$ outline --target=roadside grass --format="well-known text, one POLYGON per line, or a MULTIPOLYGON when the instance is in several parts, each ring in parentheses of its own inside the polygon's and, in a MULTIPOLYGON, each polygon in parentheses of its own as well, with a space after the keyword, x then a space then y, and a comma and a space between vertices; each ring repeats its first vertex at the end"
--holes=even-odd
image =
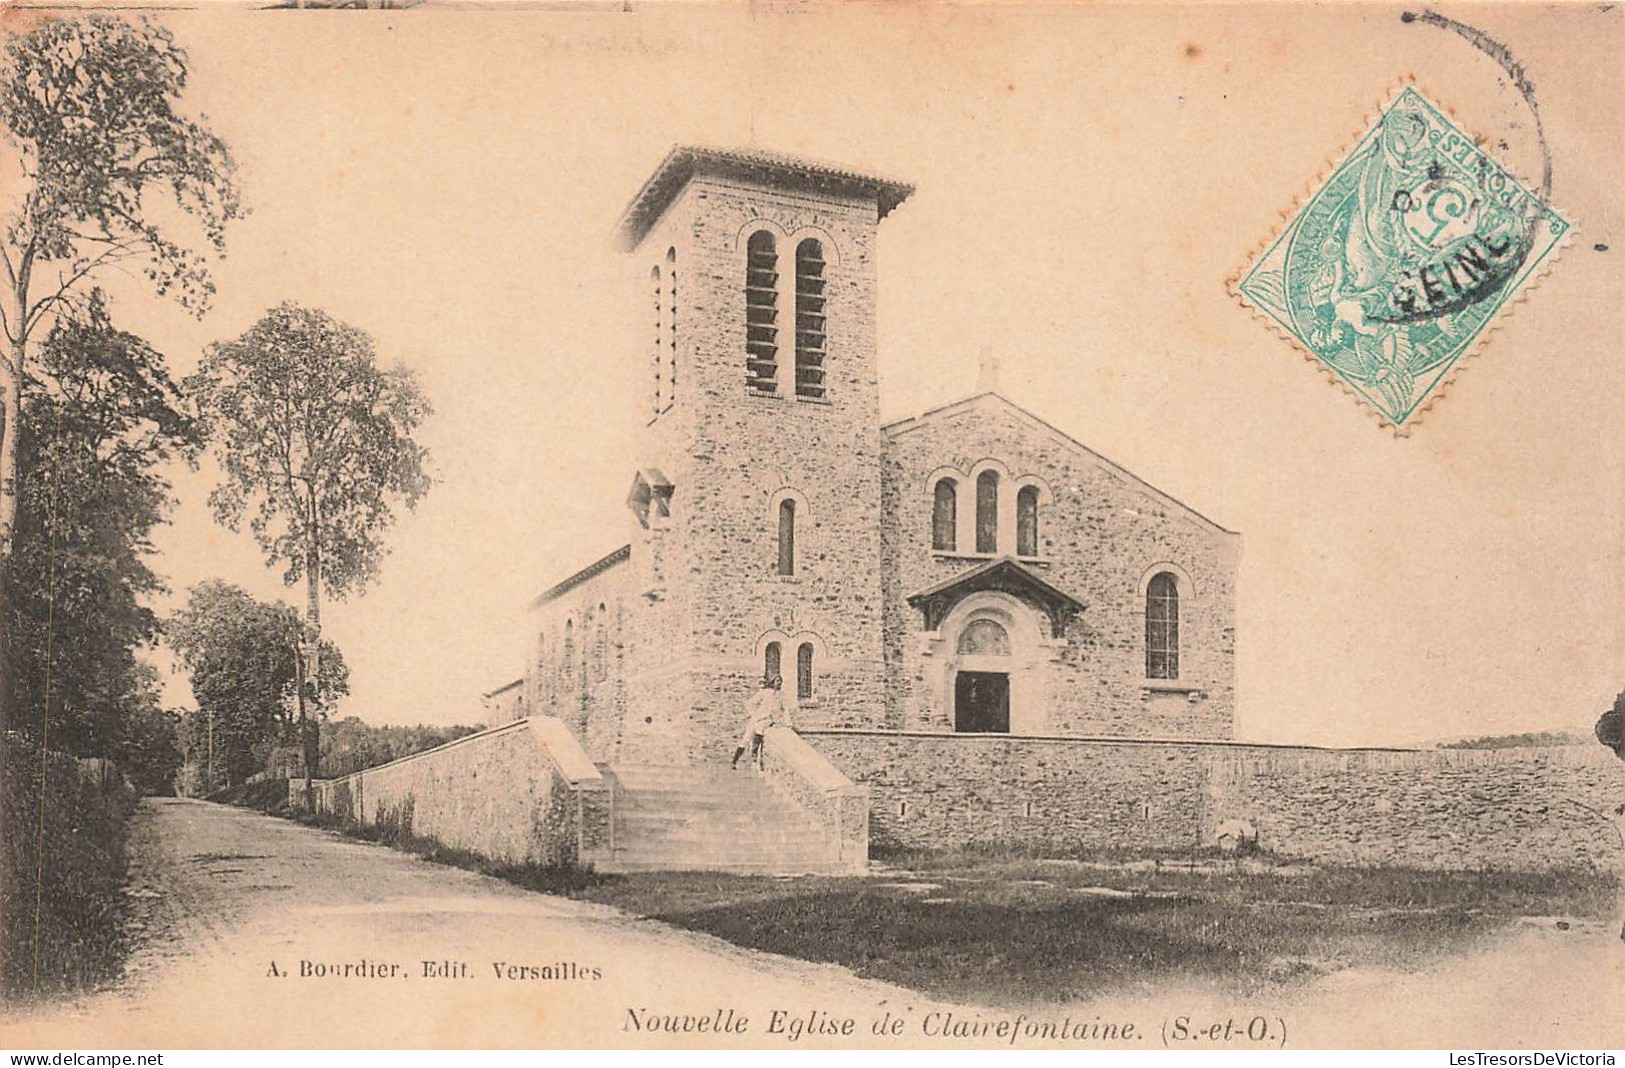
POLYGON ((45 769, 20 741, 6 738, 0 746, 0 875, 0 1000, 19 1004, 64 995, 105 984, 119 976, 128 946, 123 924, 126 902, 122 892, 127 866, 128 820, 134 809, 135 795, 121 783, 99 785, 85 778, 74 758, 50 753, 45 769))
POLYGON ((1411 970, 1473 949, 1525 917, 1605 918, 1614 906, 1615 877, 1589 868, 1541 873, 1338 867, 1298 863, 1266 855, 1085 853, 1051 858, 1020 849, 892 852, 867 876, 750 876, 703 872, 609 875, 575 867, 499 864, 411 833, 408 818, 365 825, 299 815, 299 821, 399 848, 430 861, 481 872, 533 890, 614 906, 636 915, 720 938, 741 947, 847 967, 860 976, 886 981, 949 1000, 995 1005, 1060 1003, 1176 982, 1211 984, 1236 994, 1301 983, 1347 968, 1411 970))

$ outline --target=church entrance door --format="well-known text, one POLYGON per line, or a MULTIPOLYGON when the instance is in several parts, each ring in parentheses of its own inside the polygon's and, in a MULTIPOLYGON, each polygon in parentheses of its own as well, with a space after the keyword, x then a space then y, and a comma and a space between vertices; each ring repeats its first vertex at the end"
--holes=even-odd
POLYGON ((1008 733, 1010 729, 1010 678, 1007 672, 963 671, 957 673, 955 680, 955 731, 963 733, 1008 733))

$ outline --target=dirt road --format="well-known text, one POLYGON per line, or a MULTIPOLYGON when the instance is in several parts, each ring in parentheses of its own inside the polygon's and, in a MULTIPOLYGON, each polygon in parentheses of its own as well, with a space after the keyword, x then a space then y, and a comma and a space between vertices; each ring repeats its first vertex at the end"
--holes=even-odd
MULTIPOLYGON (((906 1048, 928 1043, 927 1014, 944 1030, 943 1007, 905 990, 859 979, 843 969, 763 955, 598 906, 519 890, 502 882, 239 809, 183 799, 145 801, 133 827, 131 893, 138 942, 122 988, 0 1025, 0 1045, 16 1048, 695 1046, 710 1043, 742 1048, 787 1046, 796 1022, 813 1024, 794 1045, 876 1045, 872 1026, 887 1013, 906 1022, 893 1044, 906 1048), (849 1016, 856 1021, 851 1036, 816 1033, 849 1016)), ((1625 951, 1600 924, 1592 931, 1528 928, 1484 954, 1419 975, 1338 974, 1317 987, 1239 1000, 1207 990, 1147 990, 1113 1002, 1033 1011, 1043 1020, 1135 1024, 1134 1044, 1154 1049, 1179 1015, 1195 1025, 1266 1018, 1286 1025, 1291 1045, 1433 1045, 1457 1048, 1618 1046, 1625 1032, 1616 1012, 1625 951)), ((955 1008, 955 1021, 998 1021, 1015 1013, 955 1008)), ((1005 1044, 986 1034, 948 1042, 956 1046, 1005 1044)), ((1022 1045, 1092 1045, 1086 1038, 1022 1045)))

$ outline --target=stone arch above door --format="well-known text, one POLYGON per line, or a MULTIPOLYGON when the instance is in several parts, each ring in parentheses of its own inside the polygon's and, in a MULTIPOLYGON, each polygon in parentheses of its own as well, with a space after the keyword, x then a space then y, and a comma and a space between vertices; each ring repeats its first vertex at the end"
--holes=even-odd
POLYGON ((1048 637, 1044 609, 1003 591, 980 591, 967 595, 945 614, 938 629, 924 636, 924 672, 938 729, 952 731, 955 727, 956 678, 963 672, 1009 675, 1009 732, 1014 735, 1046 734, 1048 715, 1046 700, 1051 666, 1064 642, 1048 637))

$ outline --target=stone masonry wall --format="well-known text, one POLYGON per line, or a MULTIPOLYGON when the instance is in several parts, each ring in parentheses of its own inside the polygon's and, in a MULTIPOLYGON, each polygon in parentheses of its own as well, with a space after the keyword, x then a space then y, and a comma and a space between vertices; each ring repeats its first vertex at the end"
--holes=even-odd
MULTIPOLYGON (((1038 558, 1021 558, 1037 575, 1085 605, 1066 630, 1064 645, 1037 664, 1043 696, 1031 713, 1042 719, 1021 734, 1229 739, 1234 715, 1234 602, 1240 538, 1193 514, 997 396, 986 395, 887 428, 885 465, 886 647, 891 689, 886 725, 896 730, 952 730, 952 708, 942 680, 943 664, 922 655, 920 612, 906 604, 907 596, 962 573, 995 555, 1016 555, 1014 544, 1000 544, 998 554, 976 554, 962 536, 953 553, 932 551, 932 474, 949 467, 966 476, 989 459, 1002 464, 1001 497, 1015 494, 1015 481, 1034 475, 1048 487, 1050 500, 1040 508, 1038 558), (1180 667, 1178 684, 1192 691, 1165 692, 1146 679, 1144 585, 1150 574, 1171 564, 1180 576, 1180 667)), ((975 514, 975 477, 960 478, 957 509, 975 514)))
POLYGON ((551 864, 591 862, 609 840, 607 796, 584 793, 580 799, 531 732, 529 721, 521 720, 376 768, 315 784, 317 810, 368 825, 394 823, 414 834, 501 861, 551 864))
POLYGON ((667 634, 652 635, 688 717, 684 738, 665 751, 666 759, 706 760, 730 751, 749 698, 760 683, 765 643, 780 641, 785 685, 794 693, 796 648, 805 641, 815 648, 815 695, 800 707, 799 722, 814 725, 878 725, 883 706, 879 568, 880 440, 874 345, 874 243, 877 214, 873 203, 799 194, 700 177, 688 185, 633 254, 642 276, 654 265, 674 262, 677 275, 677 380, 670 409, 652 418, 644 436, 644 452, 673 482, 669 531, 674 538, 667 596, 685 618, 667 634), (780 308, 778 396, 760 396, 747 387, 744 318, 745 254, 749 234, 764 227, 776 235, 781 275, 793 275, 796 243, 810 236, 824 244, 827 288, 826 398, 800 399, 794 395, 794 315, 780 308), (795 575, 777 574, 777 504, 787 494, 797 500, 795 575))
POLYGON ((1218 743, 871 732, 808 733, 807 740, 845 774, 871 790, 871 841, 876 845, 933 848, 1014 843, 1057 849, 1184 849, 1215 844, 1220 825, 1235 819, 1256 827, 1262 847, 1280 855, 1340 864, 1455 869, 1489 868, 1527 870, 1619 863, 1618 835, 1602 814, 1625 799, 1625 765, 1600 747, 1473 751, 1322 750, 1218 743))

